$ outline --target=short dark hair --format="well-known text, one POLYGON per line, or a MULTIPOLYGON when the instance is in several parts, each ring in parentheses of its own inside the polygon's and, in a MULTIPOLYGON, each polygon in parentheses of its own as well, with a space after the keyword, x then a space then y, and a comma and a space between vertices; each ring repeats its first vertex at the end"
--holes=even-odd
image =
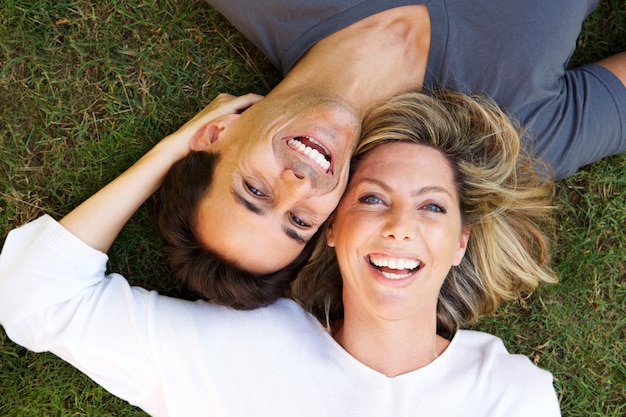
POLYGON ((197 212, 200 200, 208 193, 219 157, 218 153, 192 151, 189 155, 178 162, 171 168, 157 194, 154 209, 155 221, 164 241, 164 248, 175 276, 183 282, 188 288, 202 297, 215 303, 238 309, 251 309, 269 305, 284 294, 286 290, 310 256, 320 232, 310 239, 298 257, 285 267, 275 272, 267 274, 256 274, 243 270, 235 264, 203 246, 196 233, 197 225, 197 212))

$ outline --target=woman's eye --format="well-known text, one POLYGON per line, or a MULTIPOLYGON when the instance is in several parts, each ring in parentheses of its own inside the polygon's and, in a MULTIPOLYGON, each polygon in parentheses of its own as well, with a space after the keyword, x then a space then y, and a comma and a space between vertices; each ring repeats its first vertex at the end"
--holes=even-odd
POLYGON ((359 200, 359 202, 367 204, 377 204, 382 203, 382 200, 378 197, 374 195, 366 195, 368 196, 361 197, 359 200))
POLYGON ((428 204, 423 207, 426 210, 439 213, 446 213, 446 212, 445 208, 444 208, 439 205, 432 203, 430 204, 428 204))
POLYGON ((266 195, 263 193, 258 189, 246 182, 245 185, 249 192, 254 195, 261 197, 263 197, 266 195))
POLYGON ((290 214, 292 221, 299 226, 304 228, 308 228, 312 226, 300 218, 292 214, 290 214))

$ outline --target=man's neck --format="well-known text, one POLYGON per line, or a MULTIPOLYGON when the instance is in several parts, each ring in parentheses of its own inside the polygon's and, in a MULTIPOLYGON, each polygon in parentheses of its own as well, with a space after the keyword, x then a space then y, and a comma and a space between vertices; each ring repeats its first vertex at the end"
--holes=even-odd
POLYGON ((420 90, 423 85, 430 43, 430 21, 426 6, 417 5, 396 8, 374 15, 345 28, 329 36, 316 44, 302 57, 277 88, 314 89, 317 94, 326 91, 330 94, 340 96, 351 102, 360 114, 361 118, 372 108, 399 93, 410 90, 420 90))

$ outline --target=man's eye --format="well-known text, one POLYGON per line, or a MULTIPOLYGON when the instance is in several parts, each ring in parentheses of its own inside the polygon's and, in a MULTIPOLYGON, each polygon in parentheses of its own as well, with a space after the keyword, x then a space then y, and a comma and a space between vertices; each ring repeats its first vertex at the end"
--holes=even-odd
POLYGON ((382 203, 382 200, 378 197, 374 195, 366 195, 368 196, 361 197, 359 200, 359 202, 367 204, 378 204, 382 203))
POLYGON ((261 197, 262 197, 266 196, 258 189, 246 182, 245 185, 249 192, 254 195, 261 197))
POLYGON ((311 227, 311 225, 307 223, 300 218, 292 214, 290 214, 292 221, 296 224, 301 227, 307 228, 311 227))

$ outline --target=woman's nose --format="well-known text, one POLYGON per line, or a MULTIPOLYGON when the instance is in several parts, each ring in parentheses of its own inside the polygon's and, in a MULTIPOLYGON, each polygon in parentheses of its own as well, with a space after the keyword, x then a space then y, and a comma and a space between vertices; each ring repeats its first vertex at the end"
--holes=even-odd
POLYGON ((383 231, 383 236, 388 239, 392 239, 397 241, 412 240, 415 238, 416 231, 415 218, 413 210, 401 208, 397 208, 388 211, 386 222, 383 231))

